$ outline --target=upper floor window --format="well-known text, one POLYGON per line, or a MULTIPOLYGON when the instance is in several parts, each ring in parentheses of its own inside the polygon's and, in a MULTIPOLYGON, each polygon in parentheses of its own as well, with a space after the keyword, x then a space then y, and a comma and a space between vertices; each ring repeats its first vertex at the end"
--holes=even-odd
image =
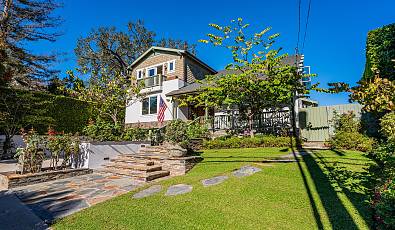
POLYGON ((148 76, 151 77, 155 75, 156 75, 156 68, 151 68, 149 69, 148 70, 148 76))
POLYGON ((137 78, 139 79, 143 78, 144 73, 143 70, 137 70, 137 78))
POLYGON ((168 73, 176 72, 175 71, 175 60, 168 62, 168 73))

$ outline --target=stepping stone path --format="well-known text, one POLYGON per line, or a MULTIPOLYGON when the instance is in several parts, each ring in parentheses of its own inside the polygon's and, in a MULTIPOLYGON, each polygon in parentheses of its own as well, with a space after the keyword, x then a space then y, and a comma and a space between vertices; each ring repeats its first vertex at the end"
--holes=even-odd
POLYGON ((218 177, 208 178, 210 179, 205 179, 201 181, 203 185, 204 186, 206 187, 219 184, 223 182, 229 178, 228 176, 216 176, 218 177))
POLYGON ((177 184, 179 185, 174 185, 168 188, 168 189, 165 195, 168 196, 173 196, 188 193, 192 191, 193 187, 191 185, 183 184, 177 184))
POLYGON ((233 172, 233 175, 237 177, 242 177, 249 176, 261 171, 261 169, 256 167, 250 166, 245 166, 233 172))
POLYGON ((138 199, 150 196, 161 191, 162 190, 162 186, 160 185, 154 185, 150 187, 137 193, 133 195, 133 198, 138 199))

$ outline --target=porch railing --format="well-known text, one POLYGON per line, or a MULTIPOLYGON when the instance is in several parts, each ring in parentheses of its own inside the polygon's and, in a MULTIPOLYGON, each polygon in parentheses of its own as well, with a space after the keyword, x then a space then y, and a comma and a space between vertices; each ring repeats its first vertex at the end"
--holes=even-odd
MULTIPOLYGON (((258 132, 263 133, 279 135, 290 131, 291 125, 290 119, 290 115, 288 110, 278 110, 274 111, 265 111, 258 114, 253 117, 252 122, 252 128, 258 132)), ((249 123, 247 118, 241 115, 236 112, 228 112, 230 113, 216 114, 215 116, 211 116, 206 119, 203 117, 200 118, 201 123, 206 123, 209 129, 215 131, 222 130, 226 130, 243 131, 249 129, 249 123)))
POLYGON ((137 82, 138 84, 142 83, 144 84, 144 88, 148 88, 156 86, 162 86, 164 80, 165 82, 166 78, 164 75, 160 74, 152 76, 149 77, 145 77, 141 79, 138 79, 137 82))

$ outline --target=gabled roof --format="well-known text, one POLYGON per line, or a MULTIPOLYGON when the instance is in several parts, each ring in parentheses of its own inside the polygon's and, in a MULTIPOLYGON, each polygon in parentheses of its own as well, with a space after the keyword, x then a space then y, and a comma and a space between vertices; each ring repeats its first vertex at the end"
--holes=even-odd
POLYGON ((158 51, 162 51, 167 52, 176 53, 179 55, 184 55, 189 57, 197 62, 209 70, 213 73, 214 73, 218 72, 216 71, 198 58, 194 55, 188 51, 186 50, 170 48, 166 48, 162 47, 153 46, 146 51, 133 62, 129 67, 130 68, 132 68, 138 63, 146 56, 150 53, 153 52, 158 51))

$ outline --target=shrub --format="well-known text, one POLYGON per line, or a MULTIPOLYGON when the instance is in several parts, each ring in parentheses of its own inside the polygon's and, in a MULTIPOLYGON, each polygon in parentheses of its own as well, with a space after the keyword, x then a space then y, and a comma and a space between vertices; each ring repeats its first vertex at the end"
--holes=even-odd
POLYGON ((356 118, 356 114, 351 111, 347 113, 339 114, 335 111, 334 112, 334 117, 332 121, 335 129, 335 132, 347 132, 352 133, 359 132, 361 126, 359 121, 356 118))
POLYGON ((384 186, 383 186, 382 190, 378 191, 376 194, 377 200, 374 205, 374 206, 376 213, 375 219, 377 220, 376 222, 378 229, 395 229, 395 181, 392 181, 384 186))
POLYGON ((88 125, 84 128, 83 133, 87 136, 94 140, 99 141, 119 141, 121 136, 122 136, 122 127, 119 125, 115 125, 111 122, 103 121, 104 120, 99 120, 95 122, 91 120, 88 125))
POLYGON ((187 128, 187 135, 190 139, 195 138, 207 138, 211 135, 210 134, 207 127, 208 126, 202 125, 196 120, 195 120, 188 123, 187 128))
POLYGON ((374 143, 374 139, 368 137, 364 135, 359 132, 361 127, 360 122, 355 118, 355 114, 352 112, 340 114, 340 115, 335 112, 333 121, 335 130, 333 135, 328 142, 330 147, 336 149, 341 149, 356 150, 365 152, 370 151, 373 147, 374 143))
POLYGON ((187 133, 188 127, 187 123, 179 119, 178 119, 170 122, 166 127, 165 136, 165 140, 170 142, 173 143, 180 143, 184 141, 189 141, 189 137, 187 133))
POLYGON ((380 120, 380 130, 383 135, 388 139, 395 140, 395 112, 390 112, 383 116, 380 120))
POLYGON ((365 152, 372 150, 374 144, 374 140, 360 133, 356 132, 345 132, 341 131, 343 132, 336 132, 334 136, 328 142, 331 147, 331 148, 338 149, 342 149, 355 150, 365 152))
POLYGON ((138 127, 136 128, 127 128, 124 132, 122 136, 122 140, 129 141, 140 141, 147 140, 149 136, 149 129, 145 129, 138 127))
POLYGON ((291 142, 289 137, 284 137, 268 136, 260 135, 253 137, 232 137, 225 139, 219 138, 212 140, 204 141, 203 146, 206 149, 214 149, 235 148, 244 148, 267 147, 290 147, 291 142))

